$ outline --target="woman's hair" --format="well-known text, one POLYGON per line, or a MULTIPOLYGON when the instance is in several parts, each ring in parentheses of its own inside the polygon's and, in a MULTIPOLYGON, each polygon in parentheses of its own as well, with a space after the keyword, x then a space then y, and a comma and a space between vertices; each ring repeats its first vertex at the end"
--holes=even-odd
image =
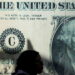
POLYGON ((19 69, 26 70, 33 69, 35 67, 36 57, 40 54, 36 51, 32 50, 27 50, 22 53, 21 54, 17 60, 16 67, 15 71, 16 70, 17 71, 19 69))

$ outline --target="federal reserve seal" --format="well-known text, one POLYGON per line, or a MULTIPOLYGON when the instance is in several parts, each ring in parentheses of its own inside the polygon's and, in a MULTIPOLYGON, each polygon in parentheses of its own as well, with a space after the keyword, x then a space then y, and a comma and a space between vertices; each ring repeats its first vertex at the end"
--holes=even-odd
POLYGON ((20 33, 22 32, 17 29, 13 28, 8 28, 10 29, 7 29, 4 31, 3 32, 1 35, 0 42, 1 40, 1 47, 3 50, 4 51, 7 53, 11 54, 15 54, 19 52, 23 49, 25 43, 25 39, 23 33, 20 33))

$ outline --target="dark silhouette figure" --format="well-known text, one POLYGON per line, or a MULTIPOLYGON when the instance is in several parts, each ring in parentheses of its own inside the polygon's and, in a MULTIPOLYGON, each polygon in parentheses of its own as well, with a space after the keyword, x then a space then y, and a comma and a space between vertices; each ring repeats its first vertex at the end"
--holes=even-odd
POLYGON ((43 63, 41 59, 41 57, 37 51, 29 50, 27 50, 23 52, 19 57, 16 64, 15 73, 11 74, 14 75, 36 75, 41 73, 43 69, 43 63))

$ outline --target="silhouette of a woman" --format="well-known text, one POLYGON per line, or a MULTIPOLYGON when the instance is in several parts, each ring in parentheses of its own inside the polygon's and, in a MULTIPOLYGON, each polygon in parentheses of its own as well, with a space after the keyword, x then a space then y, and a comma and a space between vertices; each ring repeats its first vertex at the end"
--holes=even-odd
POLYGON ((27 50, 23 52, 19 57, 16 64, 15 73, 11 74, 14 75, 36 75, 42 72, 43 68, 43 62, 42 62, 40 54, 36 51, 31 50, 27 50))

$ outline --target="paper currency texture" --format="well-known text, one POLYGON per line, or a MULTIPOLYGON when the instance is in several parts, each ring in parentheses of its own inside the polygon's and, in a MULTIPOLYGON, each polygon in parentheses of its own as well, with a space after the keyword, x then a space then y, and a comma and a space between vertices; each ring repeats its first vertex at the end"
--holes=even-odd
POLYGON ((16 65, 16 61, 20 54, 24 51, 30 49, 35 50, 39 52, 42 58, 44 65, 43 72, 39 75, 75 75, 75 38, 75 1, 73 0, 36 0, 16 0, 3 0, 5 1, 0 0, 0 75, 11 75, 12 72, 13 74, 16 65))

